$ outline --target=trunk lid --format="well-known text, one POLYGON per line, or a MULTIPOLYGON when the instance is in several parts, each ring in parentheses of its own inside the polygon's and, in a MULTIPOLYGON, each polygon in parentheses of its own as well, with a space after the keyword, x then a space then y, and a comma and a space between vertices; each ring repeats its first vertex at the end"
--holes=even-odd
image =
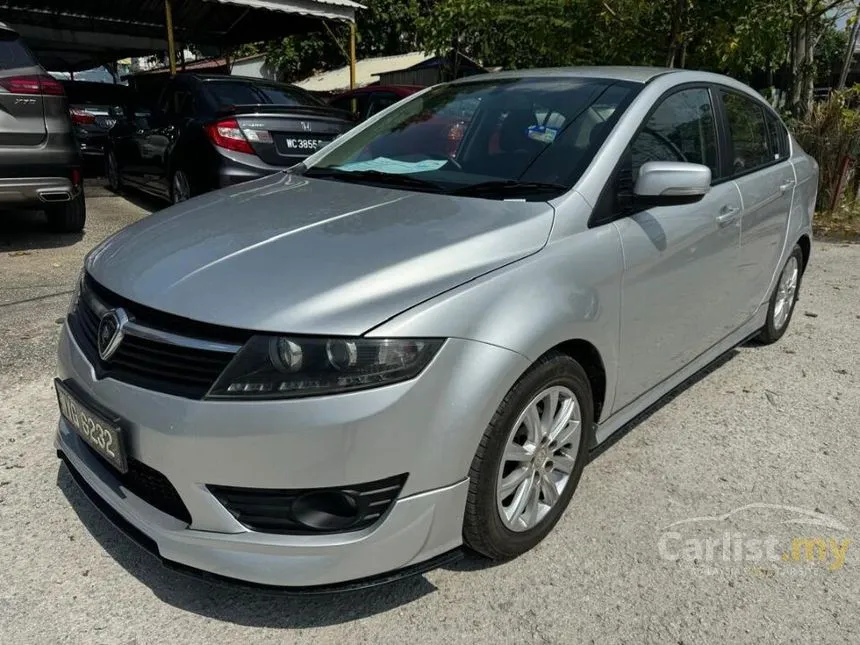
POLYGON ((294 165, 351 128, 353 123, 337 110, 327 108, 263 105, 237 106, 231 111, 254 151, 263 161, 271 165, 288 166, 294 165))
POLYGON ((40 80, 45 74, 33 56, 15 33, 0 28, 0 146, 37 146, 45 140, 47 133, 44 111, 44 99, 40 80))

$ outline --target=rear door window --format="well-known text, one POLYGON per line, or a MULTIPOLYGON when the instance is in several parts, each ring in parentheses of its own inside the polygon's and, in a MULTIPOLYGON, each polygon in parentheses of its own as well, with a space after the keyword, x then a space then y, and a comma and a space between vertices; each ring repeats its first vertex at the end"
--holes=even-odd
POLYGON ((770 112, 765 112, 770 138, 770 152, 774 160, 786 160, 789 156, 788 134, 786 128, 777 116, 770 112))
POLYGON ((732 146, 732 170, 735 175, 744 174, 771 163, 775 158, 770 146, 764 106, 753 100, 733 92, 721 92, 732 146))

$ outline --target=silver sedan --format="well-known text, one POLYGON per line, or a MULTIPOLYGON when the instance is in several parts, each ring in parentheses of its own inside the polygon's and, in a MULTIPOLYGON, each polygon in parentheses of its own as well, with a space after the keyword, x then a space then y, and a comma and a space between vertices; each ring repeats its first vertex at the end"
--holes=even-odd
POLYGON ((56 440, 59 455, 101 507, 168 563, 267 586, 316 587, 413 573, 435 565, 463 545, 494 560, 515 557, 541 542, 568 506, 590 453, 643 410, 729 349, 750 338, 770 344, 786 333, 809 256, 818 171, 771 107, 751 89, 723 75, 661 69, 571 68, 486 75, 430 88, 381 112, 288 171, 171 207, 118 233, 90 253, 60 338, 57 387, 61 415, 56 440))

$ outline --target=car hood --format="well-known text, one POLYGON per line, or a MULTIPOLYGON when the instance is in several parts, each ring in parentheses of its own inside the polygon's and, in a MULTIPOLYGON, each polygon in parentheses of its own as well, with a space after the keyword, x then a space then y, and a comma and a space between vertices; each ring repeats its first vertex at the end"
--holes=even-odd
POLYGON ((311 334, 359 335, 416 304, 492 270, 534 253, 545 245, 552 225, 553 208, 544 202, 502 201, 414 192, 280 174, 205 196, 161 211, 117 233, 94 250, 85 263, 89 274, 106 288, 137 303, 193 320, 251 330, 311 334))

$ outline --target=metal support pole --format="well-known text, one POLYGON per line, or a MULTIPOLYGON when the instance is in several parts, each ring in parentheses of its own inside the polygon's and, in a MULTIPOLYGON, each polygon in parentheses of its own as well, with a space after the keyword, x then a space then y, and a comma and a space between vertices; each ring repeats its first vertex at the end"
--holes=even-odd
POLYGON ((170 74, 173 77, 176 73, 176 58, 173 21, 172 8, 172 0, 164 0, 165 4, 165 10, 168 50, 170 74))
POLYGON ((349 47, 350 57, 350 89, 354 89, 356 85, 356 25, 354 21, 350 23, 350 43, 349 47))

